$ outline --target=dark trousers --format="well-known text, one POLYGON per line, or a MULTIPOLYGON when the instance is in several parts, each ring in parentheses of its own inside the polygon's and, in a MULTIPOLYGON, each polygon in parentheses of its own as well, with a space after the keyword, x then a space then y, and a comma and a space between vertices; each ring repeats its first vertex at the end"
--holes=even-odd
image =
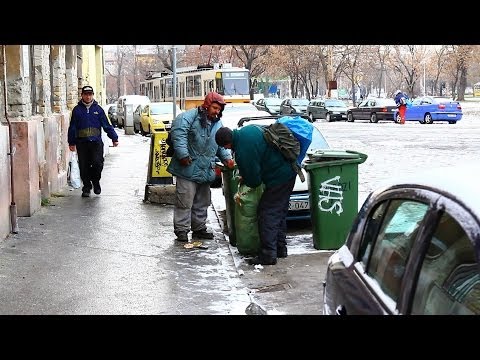
POLYGON ((259 202, 257 210, 258 218, 258 226, 261 248, 259 256, 266 258, 277 258, 277 248, 280 249, 286 247, 286 236, 287 226, 286 219, 289 205, 289 201, 295 182, 296 177, 293 177, 291 180, 285 183, 265 189, 259 202))
POLYGON ((92 181, 95 182, 100 180, 104 164, 104 158, 103 154, 104 150, 104 144, 101 142, 81 142, 76 144, 76 148, 78 156, 80 175, 84 186, 84 190, 88 190, 92 188, 92 181))

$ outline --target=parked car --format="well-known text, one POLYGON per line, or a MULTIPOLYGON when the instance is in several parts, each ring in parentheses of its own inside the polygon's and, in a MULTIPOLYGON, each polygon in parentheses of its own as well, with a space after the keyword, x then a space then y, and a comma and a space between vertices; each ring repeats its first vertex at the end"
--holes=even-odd
POLYGON ((357 107, 352 107, 348 109, 347 114, 347 121, 352 122, 356 120, 368 120, 372 123, 376 123, 380 120, 389 121, 397 121, 394 115, 397 108, 394 100, 390 98, 368 98, 360 103, 357 107))
MULTIPOLYGON (((435 121, 444 121, 450 124, 454 124, 461 119, 463 115, 461 106, 458 101, 454 101, 449 98, 428 96, 423 96, 413 100, 411 105, 406 107, 405 121, 418 121, 422 124, 431 124, 435 121)), ((398 111, 394 113, 395 118, 399 123, 400 119, 398 111)))
POLYGON ((260 110, 265 111, 272 115, 276 115, 279 114, 280 110, 280 104, 282 103, 282 99, 278 98, 264 98, 257 100, 254 104, 258 110, 260 110))
MULTIPOLYGON (((290 197, 289 208, 287 216, 287 221, 296 220, 310 220, 310 205, 308 180, 302 183, 298 175, 293 190, 293 191, 290 197)), ((243 118, 237 123, 237 127, 248 126, 253 124, 260 125, 268 125, 276 121, 281 116, 265 116, 263 117, 247 117, 243 118)), ((325 138, 318 128, 314 127, 313 131, 312 142, 307 151, 312 151, 318 149, 329 149, 330 147, 325 138)), ((304 169, 301 169, 306 179, 308 179, 308 175, 304 169)), ((303 118, 308 121, 307 117, 303 118)), ((308 155, 304 158, 307 159, 308 155)))
POLYGON ((258 110, 256 106, 250 103, 227 103, 224 108, 221 119, 223 126, 228 127, 232 129, 237 128, 238 121, 243 117, 248 117, 269 116, 270 114, 265 111, 258 110))
POLYGON ((338 120, 347 120, 347 112, 348 108, 346 104, 342 101, 337 99, 314 99, 308 104, 306 112, 309 117, 311 122, 315 121, 317 119, 324 119, 328 122, 338 120))
MULTIPOLYGON (((167 131, 171 129, 172 123, 174 119, 173 114, 173 102, 154 102, 145 105, 141 107, 140 124, 140 133, 144 136, 151 134, 155 132, 167 131)), ((182 111, 178 105, 174 105, 176 106, 176 115, 182 113, 182 111)))
POLYGON ((480 165, 468 164, 446 169, 436 169, 395 180, 371 193, 359 211, 344 245, 329 258, 324 286, 324 314, 340 314, 413 315, 480 314, 480 190, 475 181, 480 175, 480 165))
POLYGON ((119 128, 123 128, 125 126, 125 122, 124 105, 132 105, 133 108, 132 111, 136 110, 138 105, 144 105, 150 103, 150 99, 146 96, 140 95, 124 95, 120 96, 117 102, 117 115, 116 113, 117 123, 119 128))
POLYGON ((115 127, 117 123, 116 120, 116 108, 117 104, 116 103, 112 103, 104 106, 103 108, 107 117, 112 125, 113 126, 115 127))
POLYGON ((288 99, 284 99, 280 105, 280 110, 279 114, 281 115, 306 114, 307 107, 309 103, 309 99, 299 98, 286 98, 288 99))
POLYGON ((115 103, 113 104, 109 104, 111 105, 108 109, 108 110, 107 114, 111 122, 111 123, 114 127, 118 126, 117 113, 117 104, 115 103))
POLYGON ((133 114, 133 122, 134 132, 136 133, 140 132, 141 125, 140 124, 141 121, 142 105, 138 104, 134 109, 133 114))

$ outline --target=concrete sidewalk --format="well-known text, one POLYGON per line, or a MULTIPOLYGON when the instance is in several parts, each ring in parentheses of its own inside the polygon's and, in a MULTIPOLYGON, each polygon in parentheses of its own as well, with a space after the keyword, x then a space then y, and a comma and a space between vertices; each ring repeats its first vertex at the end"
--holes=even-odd
POLYGON ((123 135, 123 130, 116 129, 121 143, 107 155, 101 182, 103 194, 81 199, 81 189, 66 188, 30 218, 19 218, 19 233, 11 235, 0 243, 0 314, 222 314, 227 315, 246 314, 322 314, 322 285, 327 257, 332 253, 313 250, 311 230, 301 229, 299 234, 289 232, 289 257, 279 260, 276 266, 267 266, 259 270, 247 264, 223 233, 225 207, 221 189, 213 189, 212 205, 209 211, 209 226, 215 233, 215 239, 202 241, 209 249, 187 249, 174 238, 172 221, 173 206, 143 203, 150 144, 150 138, 133 135, 123 135))

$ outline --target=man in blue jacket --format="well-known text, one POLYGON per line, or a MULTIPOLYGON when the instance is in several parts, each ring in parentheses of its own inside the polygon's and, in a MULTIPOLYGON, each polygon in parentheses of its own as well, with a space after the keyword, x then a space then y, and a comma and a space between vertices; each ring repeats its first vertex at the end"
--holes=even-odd
POLYGON ((241 128, 232 130, 226 127, 218 130, 216 136, 217 145, 234 150, 235 159, 241 178, 242 183, 252 188, 258 187, 263 181, 265 188, 257 207, 259 236, 262 248, 257 256, 249 260, 249 264, 275 265, 278 258, 287 257, 286 233, 287 229, 286 219, 289 205, 289 200, 295 184, 296 174, 290 162, 276 149, 267 143, 263 134, 264 130, 261 126, 249 125, 241 128))
POLYGON ((77 151, 80 171, 80 175, 83 184, 82 191, 82 197, 89 197, 92 187, 97 195, 101 193, 100 181, 104 163, 104 145, 102 140, 101 131, 102 127, 112 141, 114 146, 118 146, 118 136, 114 129, 108 120, 102 107, 93 98, 94 92, 92 86, 83 86, 81 93, 81 99, 72 111, 68 133, 68 141, 70 151, 77 151))
POLYGON ((178 241, 188 242, 188 234, 191 229, 195 238, 212 239, 214 235, 206 230, 207 208, 211 203, 211 194, 210 185, 215 179, 215 159, 216 155, 226 166, 233 167, 233 162, 230 151, 219 147, 215 141, 215 135, 218 129, 223 126, 220 120, 225 103, 223 97, 214 91, 206 95, 202 105, 179 114, 173 122, 170 134, 174 149, 174 153, 166 170, 176 177, 176 199, 174 213, 174 231, 178 241))

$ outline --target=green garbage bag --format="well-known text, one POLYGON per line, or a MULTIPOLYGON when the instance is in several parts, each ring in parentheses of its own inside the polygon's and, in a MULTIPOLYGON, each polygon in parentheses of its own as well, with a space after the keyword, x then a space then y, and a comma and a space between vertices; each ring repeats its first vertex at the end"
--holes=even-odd
POLYGON ((237 193, 235 195, 235 202, 234 219, 236 238, 236 245, 240 254, 245 255, 257 255, 260 248, 260 240, 258 230, 257 211, 257 207, 264 190, 264 185, 262 184, 255 188, 251 188, 243 184, 239 184, 237 193))

